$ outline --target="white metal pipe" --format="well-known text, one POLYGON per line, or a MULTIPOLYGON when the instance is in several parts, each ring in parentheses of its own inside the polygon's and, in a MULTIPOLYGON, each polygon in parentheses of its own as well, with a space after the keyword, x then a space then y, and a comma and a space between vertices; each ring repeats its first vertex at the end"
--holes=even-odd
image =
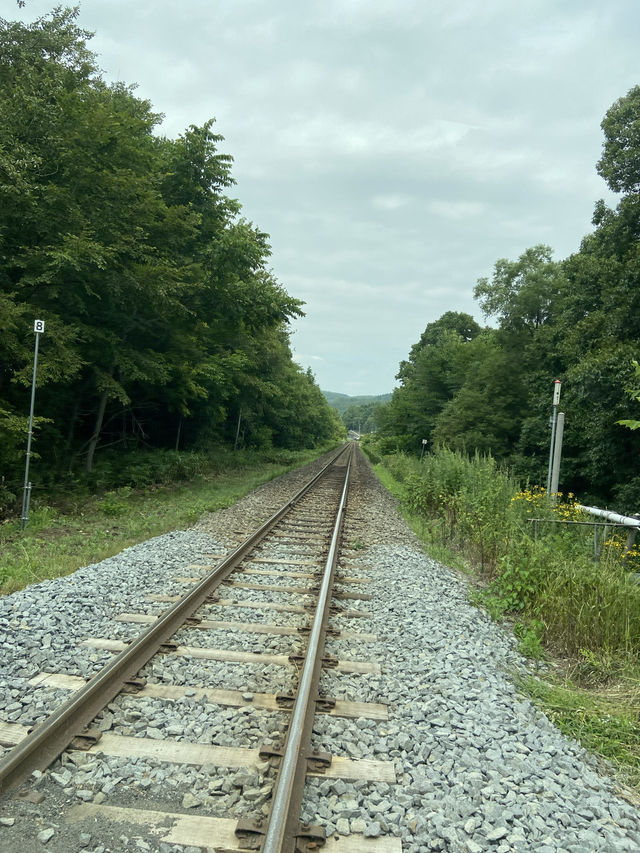
POLYGON ((557 418, 557 422, 555 439, 551 483, 551 491, 552 499, 555 503, 558 490, 563 438, 565 416, 563 412, 559 412, 557 418))
POLYGON ((548 467, 547 483, 546 484, 547 496, 549 499, 551 492, 551 484, 553 461, 555 442, 555 438, 557 419, 558 406, 554 404, 552 418, 552 428, 550 444, 550 449, 548 467))
POLYGON ((577 508, 586 513, 603 518, 613 523, 635 528, 640 528, 640 519, 622 515, 611 511, 599 509, 599 508, 581 505, 577 505, 577 508))

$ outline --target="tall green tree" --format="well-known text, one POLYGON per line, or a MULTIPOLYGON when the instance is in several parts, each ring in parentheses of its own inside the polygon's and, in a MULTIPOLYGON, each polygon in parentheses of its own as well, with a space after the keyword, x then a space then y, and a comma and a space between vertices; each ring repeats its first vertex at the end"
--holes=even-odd
POLYGON ((519 437, 523 414, 527 400, 527 394, 522 375, 513 360, 512 353, 503 346, 499 333, 488 328, 471 342, 468 347, 464 380, 460 387, 446 404, 436 418, 433 433, 433 444, 447 446, 452 449, 490 453, 497 459, 508 459, 519 437))
POLYGON ((634 86, 625 96, 618 99, 608 110, 601 125, 605 138, 602 156, 597 165, 597 171, 603 177, 614 192, 635 193, 640 189, 640 86, 634 86))
POLYGON ((46 321, 47 332, 41 343, 38 407, 49 419, 41 425, 38 447, 50 476, 82 462, 90 472, 101 446, 187 447, 228 440, 243 409, 254 441, 290 446, 322 440, 335 425, 314 381, 294 364, 288 344, 289 320, 302 314, 302 303, 288 294, 268 270, 269 237, 241 216, 240 203, 226 194, 233 184, 231 156, 218 150, 223 137, 214 131, 214 119, 188 129, 175 140, 156 134, 161 116, 129 86, 105 84, 88 45, 89 34, 77 26, 77 9, 59 9, 30 25, 0 20, 0 466, 14 476, 19 467, 33 345, 29 330, 35 316, 46 321))
POLYGON ((380 435, 387 438, 390 443, 405 449, 410 449, 420 446, 422 439, 431 440, 437 417, 447 403, 462 385, 470 357, 469 345, 482 329, 467 313, 448 312, 436 321, 427 325, 419 341, 411 349, 408 360, 401 363, 397 377, 402 384, 394 392, 391 402, 377 414, 380 435))

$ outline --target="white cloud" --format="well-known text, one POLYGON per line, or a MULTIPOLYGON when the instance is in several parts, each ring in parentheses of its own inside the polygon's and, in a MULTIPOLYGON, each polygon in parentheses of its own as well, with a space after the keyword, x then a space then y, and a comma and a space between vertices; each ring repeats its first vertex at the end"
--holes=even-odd
MULTIPOLYGON (((593 202, 607 190, 594 168, 603 141, 599 124, 607 107, 637 82, 637 42, 640 5, 629 2, 603 4, 594 0, 531 0, 525 4, 506 0, 402 0, 311 0, 307 3, 260 0, 92 0, 82 4, 79 25, 98 31, 94 44, 108 79, 139 83, 138 93, 166 115, 162 131, 172 135, 216 115, 222 151, 234 155, 235 195, 243 203, 245 215, 273 237, 273 269, 291 294, 305 299, 307 317, 296 323, 296 358, 315 367, 322 387, 380 394, 393 386, 397 366, 428 323, 447 310, 476 311, 471 293, 478 277, 489 274, 497 257, 514 257, 538 241, 552 244, 558 258, 576 249, 590 225, 593 202)), ((50 0, 28 0, 27 8, 3 14, 33 18, 50 10, 50 0)))
POLYGON ((474 201, 443 201, 431 201, 428 206, 432 212, 438 216, 454 220, 463 220, 480 216, 486 211, 486 205, 480 202, 474 201))
POLYGON ((411 199, 407 196, 399 194, 387 194, 383 195, 377 195, 372 198, 372 205, 382 210, 393 211, 400 209, 410 203, 411 199))

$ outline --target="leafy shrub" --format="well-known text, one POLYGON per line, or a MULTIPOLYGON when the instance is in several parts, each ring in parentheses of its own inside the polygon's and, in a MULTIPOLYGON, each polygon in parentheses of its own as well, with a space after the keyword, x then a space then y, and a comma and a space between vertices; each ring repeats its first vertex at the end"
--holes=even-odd
POLYGON ((508 551, 499 559, 499 571, 488 589, 502 604, 504 611, 520 611, 533 612, 545 579, 545 567, 547 563, 548 552, 531 539, 525 538, 512 544, 508 551))
POLYGON ((634 514, 640 511, 640 475, 632 478, 627 482, 616 486, 614 490, 614 497, 616 505, 623 514, 634 514))
POLYGON ((392 474, 398 471, 401 481, 406 482, 406 501, 412 511, 425 516, 434 516, 443 520, 449 540, 458 542, 461 548, 478 559, 482 568, 492 571, 509 535, 509 501, 517 489, 517 483, 489 456, 475 456, 472 460, 460 453, 443 449, 425 456, 422 462, 408 459, 398 464, 397 458, 388 463, 392 474), (410 474, 406 468, 407 464, 413 466, 410 474))
POLYGON ((128 453, 118 452, 104 452, 98 459, 93 472, 89 474, 84 472, 77 475, 78 480, 93 492, 112 491, 125 486, 132 488, 142 488, 155 485, 163 485, 193 479, 215 468, 214 460, 209 454, 163 450, 143 451, 137 450, 128 453))
POLYGON ((15 508, 17 500, 16 492, 11 490, 5 485, 3 481, 0 481, 0 518, 2 518, 9 514, 15 508))
POLYGON ((128 510, 128 506, 125 499, 131 494, 131 487, 125 486, 116 490, 106 492, 100 502, 100 507, 106 516, 119 516, 125 514, 128 510))
POLYGON ((405 483, 415 475, 416 467, 416 460, 403 454, 399 454, 388 457, 385 461, 386 466, 394 478, 401 483, 405 483))
POLYGON ((514 626, 514 632, 519 640, 519 649, 522 654, 534 660, 539 660, 545 657, 542 643, 543 634, 545 625, 542 621, 535 619, 516 623, 514 626))
POLYGON ((558 495, 555 504, 549 501, 543 487, 520 488, 518 482, 489 456, 468 456, 442 448, 420 460, 399 454, 383 458, 384 466, 399 486, 402 501, 416 517, 438 522, 430 528, 434 535, 472 560, 490 583, 475 599, 486 606, 495 619, 507 613, 517 614, 523 627, 521 641, 534 653, 538 637, 571 655, 588 653, 638 656, 640 652, 640 588, 633 570, 640 564, 640 549, 624 554, 625 532, 612 533, 606 541, 600 562, 593 562, 593 529, 588 526, 567 526, 554 523, 540 523, 536 529, 529 519, 538 518, 549 522, 585 520, 573 495, 558 495))
POLYGON ((360 440, 359 444, 364 453, 366 454, 372 464, 375 465, 379 464, 382 460, 377 444, 374 442, 374 438, 370 435, 364 435, 360 440))
POLYGON ((376 438, 375 445, 378 454, 383 456, 405 452, 411 452, 414 448, 414 440, 405 435, 395 435, 376 438))

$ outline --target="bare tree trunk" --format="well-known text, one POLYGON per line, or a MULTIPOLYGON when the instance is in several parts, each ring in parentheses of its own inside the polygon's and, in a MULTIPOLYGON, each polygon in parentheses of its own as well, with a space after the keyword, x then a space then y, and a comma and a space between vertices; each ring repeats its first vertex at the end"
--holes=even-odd
POLYGON ((68 460, 68 473, 71 473, 77 454, 72 454, 71 449, 73 445, 75 434, 75 428, 78 418, 80 410, 80 402, 81 398, 79 394, 75 400, 70 418, 65 446, 65 455, 68 460))
POLYGON ((241 422, 242 416, 242 408, 240 408, 238 416, 237 426, 233 451, 237 450, 240 433, 241 422))
POLYGON ((87 472, 91 472, 93 467, 93 461, 96 447, 101 433, 107 401, 107 390, 104 390, 100 399, 94 431, 90 440, 85 465, 87 472))
POLYGON ((178 451, 179 450, 179 446, 182 426, 182 416, 180 416, 177 433, 175 446, 175 450, 178 451))

